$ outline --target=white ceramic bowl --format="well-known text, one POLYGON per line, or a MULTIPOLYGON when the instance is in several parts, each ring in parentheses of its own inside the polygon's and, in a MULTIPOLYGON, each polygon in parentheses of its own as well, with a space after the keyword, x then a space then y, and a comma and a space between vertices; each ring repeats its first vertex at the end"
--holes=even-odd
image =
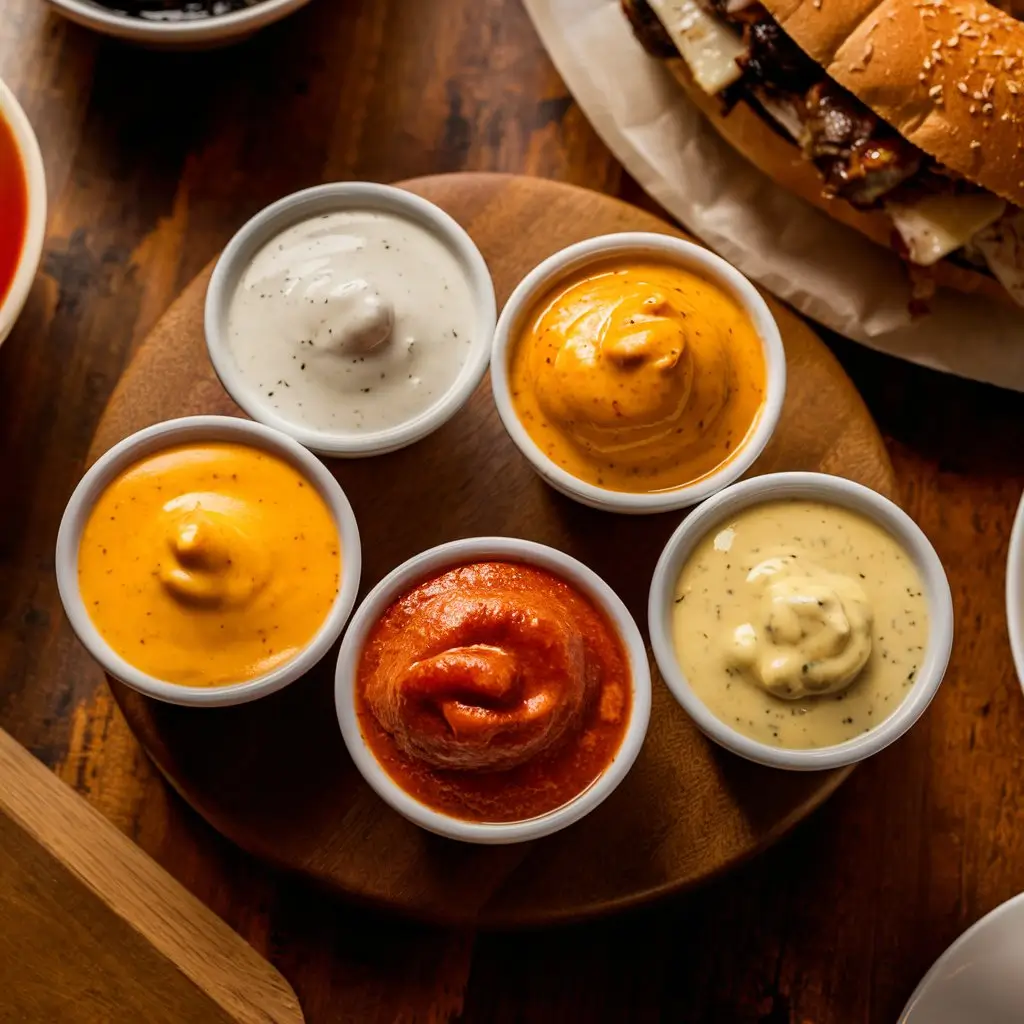
POLYGON ((174 22, 139 18, 103 6, 90 0, 50 0, 51 4, 70 20, 101 33, 125 40, 162 48, 197 48, 220 45, 240 40, 306 5, 310 0, 266 0, 252 7, 221 15, 174 22))
POLYGON ((691 513, 670 538, 656 566, 651 585, 648 612, 652 648, 661 674, 676 699, 706 735, 732 752, 760 764, 791 770, 823 770, 853 764, 877 753, 903 735, 923 713, 937 691, 947 667, 953 636, 953 611, 949 585, 939 557, 923 532, 898 506, 871 489, 842 478, 817 473, 781 473, 756 477, 724 489, 691 513), (674 590, 680 571, 696 546, 705 537, 747 507, 782 499, 804 499, 845 507, 874 521, 889 533, 910 556, 922 580, 929 612, 929 630, 925 656, 915 681, 896 711, 865 734, 835 746, 804 750, 784 749, 764 744, 740 733, 713 714, 693 691, 676 658, 671 627, 674 590))
POLYGON ((1015 518, 1011 534, 1006 572, 1006 613, 1011 648, 1018 679, 1024 689, 1024 496, 1022 496, 1015 518))
POLYGON ((20 155, 26 183, 28 201, 26 231, 16 272, 7 295, 0 304, 0 344, 6 339, 25 304, 41 260, 46 228, 47 206, 47 191, 44 167, 37 139, 25 113, 9 88, 0 80, 0 115, 10 126, 20 155))
POLYGON ((285 197, 260 212, 241 228, 222 253, 210 282, 205 305, 205 329, 208 352, 218 377, 235 402, 254 419, 279 429, 320 454, 337 457, 364 457, 387 453, 417 442, 441 426, 460 410, 479 385, 487 369, 496 314, 493 283, 483 257, 465 230, 441 208, 403 189, 369 182, 340 182, 314 187, 285 197), (229 344, 228 315, 232 298, 250 261, 269 241, 296 223, 328 213, 354 209, 378 210, 408 219, 436 235, 454 255, 465 273, 477 309, 473 343, 462 370, 450 388, 434 405, 410 421, 382 431, 335 433, 314 430, 282 417, 241 375, 229 344))
POLYGON ((604 801, 628 773, 642 746, 650 717, 651 697, 650 672, 644 642, 634 620, 615 592, 587 566, 561 551, 533 542, 513 538, 483 537, 449 542, 416 555, 386 576, 366 597, 353 617, 342 644, 336 674, 336 706, 343 738, 357 768, 376 793, 397 812, 426 830, 458 841, 494 845, 528 841, 552 834, 581 819, 604 801), (387 608, 397 599, 423 581, 457 566, 492 560, 519 562, 549 570, 575 587, 603 611, 618 632, 626 651, 632 679, 631 715, 620 748, 606 771, 585 791, 566 804, 543 815, 523 821, 502 823, 481 823, 455 818, 426 806, 401 788, 382 768, 364 738, 355 708, 355 686, 359 660, 369 632, 387 608))
POLYGON ((64 609, 79 640, 107 673, 147 696, 175 704, 207 707, 237 705, 271 694, 294 682, 318 663, 339 636, 355 604, 361 573, 361 549, 356 519, 347 498, 332 474, 302 446, 276 431, 244 419, 219 416, 194 416, 163 422, 133 434, 106 452, 85 474, 68 503, 59 530, 56 552, 57 583, 64 609), (343 561, 341 582, 337 596, 320 630, 296 657, 267 674, 245 682, 218 687, 202 688, 166 682, 138 670, 111 648, 94 625, 83 602, 78 583, 78 554, 81 534, 98 497, 117 475, 144 457, 175 445, 205 441, 224 441, 261 448, 286 460, 314 485, 330 509, 340 535, 343 561))
POLYGON ((599 236, 565 248, 542 262, 523 279, 507 302, 497 323, 491 361, 491 378, 496 406, 507 432, 538 473, 551 487, 585 505, 614 512, 637 514, 664 512, 692 506, 743 475, 766 447, 777 425, 786 390, 786 358, 779 331, 769 308, 755 287, 726 261, 701 246, 668 235, 638 232, 599 236), (714 472, 693 484, 654 493, 632 493, 610 490, 582 481, 555 463, 537 445, 521 423, 513 405, 509 377, 509 359, 527 317, 545 293, 557 283, 583 267, 616 257, 654 258, 696 273, 718 286, 746 311, 761 339, 766 367, 766 398, 758 423, 734 457, 714 472))

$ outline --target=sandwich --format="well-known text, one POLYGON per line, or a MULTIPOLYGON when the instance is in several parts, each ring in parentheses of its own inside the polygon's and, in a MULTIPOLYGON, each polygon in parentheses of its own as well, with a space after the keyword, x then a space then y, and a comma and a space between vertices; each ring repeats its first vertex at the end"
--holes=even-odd
POLYGON ((923 305, 939 285, 1024 304, 1024 22, 1024 0, 1006 0, 1000 5, 971 0, 621 0, 637 36, 651 54, 666 60, 681 85, 726 141, 778 183, 902 257, 911 277, 913 305, 923 305))

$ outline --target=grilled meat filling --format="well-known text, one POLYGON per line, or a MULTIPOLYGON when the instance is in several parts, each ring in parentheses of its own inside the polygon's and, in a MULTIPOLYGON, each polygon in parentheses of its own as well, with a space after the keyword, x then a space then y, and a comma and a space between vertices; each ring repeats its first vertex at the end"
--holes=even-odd
POLYGON ((826 78, 810 87, 804 99, 804 131, 801 143, 804 154, 813 161, 823 176, 825 193, 842 197, 856 207, 867 208, 875 206, 882 197, 919 172, 926 159, 922 152, 889 127, 845 90, 826 78))
MULTIPOLYGON (((841 197, 860 209, 878 206, 883 197, 922 173, 929 183, 936 179, 930 168, 934 162, 851 94, 829 78, 819 65, 798 47, 757 0, 704 0, 705 4, 741 32, 748 54, 741 60, 742 78, 725 90, 722 99, 727 108, 743 98, 778 131, 779 126, 770 115, 768 100, 783 101, 800 119, 800 135, 794 140, 822 174, 825 194, 841 197)), ((622 5, 642 45, 656 57, 676 56, 675 45, 646 0, 622 0, 622 5)))

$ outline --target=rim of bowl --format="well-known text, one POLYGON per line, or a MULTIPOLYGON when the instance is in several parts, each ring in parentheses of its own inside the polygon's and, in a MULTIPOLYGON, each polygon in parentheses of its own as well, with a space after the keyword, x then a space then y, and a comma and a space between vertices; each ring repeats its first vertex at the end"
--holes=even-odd
POLYGON ((207 350, 220 381, 236 403, 254 419, 286 433, 311 450, 330 456, 363 457, 384 454, 421 440, 452 418, 472 396, 487 371, 496 319, 496 303, 492 278, 480 251, 463 227, 440 207, 404 189, 370 182, 340 182, 315 186, 284 197, 257 213, 237 232, 219 258, 210 281, 204 311, 207 350), (335 433, 304 427, 278 415, 247 385, 232 354, 228 338, 227 321, 232 298, 248 262, 277 235, 293 225, 323 213, 358 209, 384 211, 404 217, 433 233, 452 252, 464 271, 475 305, 474 343, 460 372, 446 393, 424 412, 406 422, 384 430, 355 434, 335 433))
POLYGON ((820 473, 792 472, 759 476, 724 489, 691 513, 674 532, 661 554, 652 579, 648 608, 649 629, 655 659, 669 690, 703 732, 721 746, 747 759, 766 766, 794 770, 826 770, 854 764, 884 749, 905 733, 925 711, 943 680, 951 651, 954 625, 951 594, 944 568, 930 541, 913 520, 893 502, 868 487, 843 478, 820 473), (925 656, 913 685, 893 713, 869 731, 843 743, 816 749, 777 748, 745 736, 714 715, 693 691, 676 658, 672 635, 671 612, 675 584, 683 564, 701 540, 735 514, 754 505, 793 498, 819 501, 840 506, 861 514, 886 530, 910 556, 922 580, 928 604, 929 630, 925 656))
POLYGON ((336 711, 345 744, 361 776, 391 808, 421 828, 451 839, 478 844, 507 844, 537 839, 565 828, 591 812, 613 792, 629 772, 643 744, 651 711, 651 669, 638 625, 614 590, 588 566, 562 551, 531 541, 504 537, 476 537, 442 544, 417 554, 389 573, 371 590, 353 616, 339 653, 335 686, 336 711), (630 717, 621 744, 608 767, 589 787, 567 803, 538 817, 517 822, 477 822, 460 819, 433 809, 413 797, 387 774, 366 742, 355 709, 355 686, 359 659, 369 632, 393 601, 429 577, 463 564, 494 559, 523 563, 546 569, 580 590, 606 615, 623 643, 631 672, 632 696, 630 717))
POLYGON ((99 32, 132 41, 187 44, 245 35, 274 22, 308 4, 311 0, 263 0, 254 6, 227 13, 191 20, 175 22, 144 19, 102 7, 90 0, 50 0, 51 4, 67 17, 79 24, 99 32))
POLYGON ((361 548, 356 518, 342 487, 324 465, 294 440, 268 427, 244 419, 224 416, 193 416, 162 422, 134 433, 105 452, 84 475, 69 500, 59 528, 56 550, 56 572, 59 593, 67 616, 79 640, 107 673, 149 697, 178 705, 215 707, 241 704, 274 693, 300 678, 322 659, 340 634, 354 606, 361 575, 361 548), (78 554, 82 532, 98 497, 119 473, 147 455, 190 441, 231 441, 268 451, 285 459, 315 486, 331 511, 339 533, 343 560, 340 587, 325 621, 307 645, 290 661, 255 679, 217 687, 194 687, 163 681, 136 668, 110 646, 92 622, 81 596, 78 580, 78 554))
POLYGON ((779 329, 767 303, 751 282, 725 260, 702 246, 670 235, 648 232, 628 232, 598 236, 566 247, 541 262, 516 287, 502 311, 495 332, 491 363, 491 377, 495 403, 504 427, 522 454, 528 459, 537 473, 554 489, 588 506, 625 513, 655 513, 676 510, 696 504, 746 473, 766 447, 778 423, 786 391, 786 357, 779 329), (539 447, 522 424, 512 402, 508 363, 525 317, 543 295, 560 280, 587 265, 626 253, 651 255, 701 275, 727 293, 747 313, 761 341, 766 373, 765 402, 755 426, 733 457, 697 482, 659 492, 635 493, 610 490, 579 479, 552 461, 539 447))
POLYGON ((1008 631, 1011 649, 1019 684, 1024 690, 1024 624, 1020 621, 1024 613, 1024 494, 1022 494, 1014 520, 1010 540, 1006 571, 1006 610, 1008 631))
POLYGON ((27 195, 27 216, 24 239, 15 274, 7 294, 0 304, 0 344, 6 338, 23 309, 41 262, 46 230, 47 212, 47 187, 44 164, 38 140, 26 113, 9 87, 0 79, 0 114, 10 126, 21 161, 27 195))

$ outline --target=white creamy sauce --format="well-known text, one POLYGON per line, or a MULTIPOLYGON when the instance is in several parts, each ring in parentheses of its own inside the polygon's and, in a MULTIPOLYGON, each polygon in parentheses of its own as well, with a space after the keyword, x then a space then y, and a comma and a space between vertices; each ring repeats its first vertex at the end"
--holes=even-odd
POLYGON ((903 701, 922 663, 928 631, 928 608, 916 567, 897 541, 877 524, 850 510, 817 502, 777 501, 749 508, 701 541, 680 573, 674 594, 673 639, 677 658, 693 690, 713 714, 743 734, 770 745, 793 748, 826 747, 849 740, 884 721, 903 701))
POLYGON ((228 315, 228 342, 242 376, 261 400, 283 417, 303 427, 334 433, 373 432, 401 425, 428 410, 448 392, 468 358, 477 318, 472 290, 457 259, 441 240, 424 227, 394 214, 374 211, 342 211, 295 224, 270 241, 253 259, 233 296, 228 315))

